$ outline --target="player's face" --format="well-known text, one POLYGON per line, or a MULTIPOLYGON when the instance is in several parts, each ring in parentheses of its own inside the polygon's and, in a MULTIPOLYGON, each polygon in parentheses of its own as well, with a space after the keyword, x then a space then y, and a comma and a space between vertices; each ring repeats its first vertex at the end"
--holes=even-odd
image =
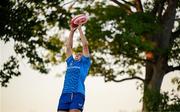
POLYGON ((76 53, 75 56, 75 60, 80 60, 82 56, 82 53, 76 53))

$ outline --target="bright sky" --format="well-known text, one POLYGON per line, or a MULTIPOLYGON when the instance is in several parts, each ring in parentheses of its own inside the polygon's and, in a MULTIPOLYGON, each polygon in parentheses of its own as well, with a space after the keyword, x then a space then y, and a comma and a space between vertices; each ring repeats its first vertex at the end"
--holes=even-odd
MULTIPOLYGON (((61 66, 53 68, 53 71, 47 75, 40 74, 36 71, 32 70, 24 61, 20 61, 20 68, 22 75, 18 77, 13 78, 10 82, 8 88, 0 88, 0 106, 1 112, 56 112, 56 110, 58 103, 59 96, 61 92, 63 84, 64 76, 60 77, 55 76, 55 74, 62 70, 61 66)), ((86 85, 86 101, 85 105, 84 112, 136 112, 141 109, 141 103, 138 102, 142 96, 140 90, 136 90, 136 81, 131 81, 120 83, 116 83, 112 82, 104 83, 103 78, 99 77, 88 77, 85 83, 86 85)), ((11 44, 4 45, 1 41, 0 44, 0 66, 7 59, 9 55, 13 53, 12 46, 11 44)), ((163 85, 163 90, 169 90, 172 86, 170 82, 169 78, 165 78, 163 85)), ((180 72, 174 72, 166 76, 172 76, 180 74, 180 72)))

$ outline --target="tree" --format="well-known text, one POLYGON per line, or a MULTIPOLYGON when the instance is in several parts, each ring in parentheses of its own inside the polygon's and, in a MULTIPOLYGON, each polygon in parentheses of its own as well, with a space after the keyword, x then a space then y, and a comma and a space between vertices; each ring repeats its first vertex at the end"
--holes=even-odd
MULTIPOLYGON (((86 1, 82 0, 67 1, 45 0, 42 1, 38 0, 32 1, 28 0, 22 1, 18 3, 6 0, 7 1, 6 5, 2 5, 6 10, 0 10, 0 13, 5 15, 6 19, 1 17, 0 21, 6 21, 4 22, 0 22, 2 25, 0 27, 3 29, 0 36, 4 42, 8 42, 10 38, 15 41, 15 49, 16 53, 29 60, 28 62, 33 65, 33 67, 41 72, 45 73, 47 72, 46 65, 55 61, 56 63, 55 54, 60 53, 62 57, 60 61, 64 60, 64 53, 58 49, 63 50, 63 44, 62 40, 57 39, 57 36, 47 38, 47 31, 55 25, 59 26, 59 30, 63 30, 68 28, 68 22, 72 15, 81 13, 83 12, 89 14, 89 20, 86 26, 86 34, 93 57, 92 58, 93 64, 91 70, 91 74, 104 76, 106 82, 107 81, 122 82, 123 81, 136 79, 142 81, 144 91, 143 102, 143 111, 162 111, 162 99, 167 97, 161 96, 160 89, 164 76, 168 73, 175 70, 180 70, 180 32, 179 17, 178 13, 180 9, 180 1, 176 0, 147 0, 143 2, 140 0, 133 0, 129 1, 123 0, 104 0, 100 2, 97 2, 93 0, 86 1), (53 54, 51 58, 40 56, 37 51, 40 47, 49 51, 53 54), (145 79, 138 75, 143 74, 142 69, 145 68, 145 79), (124 79, 120 79, 122 75, 128 77, 124 79), (156 102, 149 99, 156 99, 156 102)), ((6 70, 1 70, 1 75, 2 83, 7 77, 10 72, 3 72, 6 70)), ((12 71, 13 67, 5 67, 9 70, 12 71)), ((179 82, 177 77, 175 82, 179 82)), ((173 108, 169 107, 167 108, 171 109, 173 108)), ((175 110, 179 108, 174 108, 175 110)))
POLYGON ((36 1, 30 0, 17 1, 15 0, 4 0, 0 2, 0 30, 1 28, 0 36, 0 40, 6 43, 11 41, 14 45, 14 50, 16 53, 16 55, 11 56, 7 62, 3 65, 2 69, 0 69, 0 82, 2 86, 6 86, 10 79, 14 76, 19 76, 20 74, 19 69, 19 65, 17 56, 18 56, 29 61, 27 63, 31 64, 32 67, 42 73, 48 73, 48 65, 49 63, 53 63, 54 57, 60 51, 58 50, 62 48, 63 44, 55 34, 51 37, 47 35, 47 33, 52 27, 57 26, 59 29, 64 28, 68 28, 68 21, 71 15, 70 13, 63 8, 63 1, 49 0, 51 1, 34 0, 36 1), (52 55, 51 57, 42 55, 47 51, 52 55), (40 48, 43 53, 38 52, 40 48))
POLYGON ((141 80, 144 86, 143 111, 159 111, 161 99, 157 99, 157 96, 160 96, 160 90, 163 79, 166 74, 172 71, 176 70, 180 70, 180 64, 179 60, 180 56, 179 52, 180 48, 180 43, 179 39, 180 35, 179 25, 179 21, 177 13, 179 11, 180 3, 178 0, 153 0, 151 1, 147 0, 143 5, 141 0, 135 0, 130 2, 123 0, 110 0, 117 5, 111 5, 104 3, 100 3, 95 5, 95 7, 87 7, 86 10, 92 15, 94 15, 88 23, 86 33, 89 38, 93 50, 98 53, 101 53, 100 57, 99 55, 95 56, 96 61, 94 61, 94 73, 100 73, 104 76, 106 81, 110 81, 121 82, 127 80, 136 79, 141 80), (139 71, 142 66, 146 67, 145 68, 145 77, 144 79, 136 75, 139 71), (123 75, 129 73, 130 77, 123 79, 119 79, 119 75, 123 75), (175 28, 174 22, 176 21, 178 25, 175 28), (152 99, 156 99, 160 101, 153 102, 152 99), (111 56, 112 60, 108 60, 111 56), (108 56, 105 59, 104 56, 108 56), (124 66, 124 69, 120 68, 124 66))

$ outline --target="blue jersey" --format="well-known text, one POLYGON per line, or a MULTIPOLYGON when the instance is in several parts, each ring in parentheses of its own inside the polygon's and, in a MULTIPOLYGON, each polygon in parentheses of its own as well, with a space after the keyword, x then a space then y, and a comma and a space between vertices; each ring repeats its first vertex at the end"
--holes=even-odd
POLYGON ((81 93, 85 95, 85 89, 84 82, 86 78, 86 77, 88 74, 89 69, 91 64, 90 59, 89 57, 82 56, 80 60, 75 60, 72 55, 68 58, 67 58, 66 62, 67 64, 67 68, 65 78, 63 90, 62 92, 64 93, 68 93, 77 92, 81 93))

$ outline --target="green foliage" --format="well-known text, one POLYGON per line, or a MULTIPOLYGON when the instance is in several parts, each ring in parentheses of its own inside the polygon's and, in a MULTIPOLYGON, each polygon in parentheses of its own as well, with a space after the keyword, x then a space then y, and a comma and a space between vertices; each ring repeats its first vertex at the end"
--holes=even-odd
POLYGON ((176 94, 173 93, 175 92, 174 89, 171 93, 167 92, 160 93, 156 91, 148 91, 150 90, 146 91, 145 95, 146 93, 146 95, 144 99, 148 110, 151 111, 155 111, 162 112, 169 111, 167 112, 171 111, 171 112, 175 111, 179 111, 180 109, 180 97, 176 94))
POLYGON ((180 54, 179 56, 180 48, 180 39, 178 38, 174 40, 173 44, 172 49, 169 50, 170 52, 169 56, 170 58, 169 62, 172 63, 174 63, 174 65, 179 65, 180 63, 179 59, 180 61, 180 54))
POLYGON ((57 36, 54 37, 52 37, 46 42, 45 46, 46 44, 46 49, 51 50, 53 52, 54 52, 58 53, 61 48, 63 47, 63 45, 62 40, 61 42, 57 36))
POLYGON ((90 7, 90 6, 84 9, 91 15, 90 19, 86 25, 86 36, 88 39, 90 45, 90 49, 93 49, 94 54, 95 53, 99 53, 105 57, 102 57, 94 55, 93 58, 93 65, 91 66, 95 67, 95 69, 92 68, 91 71, 94 75, 94 73, 103 75, 108 81, 110 81, 117 77, 119 75, 124 74, 128 74, 132 76, 133 76, 137 73, 140 73, 141 68, 144 64, 145 56, 140 56, 140 54, 145 52, 146 51, 150 51, 154 50, 154 43, 153 43, 149 40, 144 39, 143 35, 147 35, 154 34, 161 30, 160 24, 158 22, 155 17, 151 16, 149 12, 143 13, 139 13, 127 14, 125 10, 120 7, 115 6, 111 5, 106 5, 103 3, 97 3, 94 7, 90 7), (111 65, 115 65, 119 66, 119 70, 121 67, 125 69, 120 70, 122 71, 117 72, 111 65), (110 61, 105 59, 106 55, 110 55, 112 59, 116 60, 115 61, 111 60, 111 63, 110 61), (139 69, 133 68, 130 66, 133 65, 138 64, 139 62, 142 66, 138 65, 139 69), (123 60, 118 58, 122 55, 125 59, 123 60), (105 68, 103 66, 110 66, 105 68), (100 60, 102 61, 96 61, 98 60, 96 59, 100 60), (100 69, 96 68, 99 67, 100 67, 100 69))
MULTIPOLYGON (((45 58, 40 52, 39 54, 39 49, 43 49, 52 53, 55 58, 56 53, 58 52, 62 54, 62 61, 64 58, 64 54, 61 53, 62 45, 62 42, 56 40, 54 38, 48 37, 47 32, 48 31, 56 25, 59 26, 59 29, 66 28, 68 28, 68 22, 71 15, 67 10, 62 7, 63 1, 59 1, 53 0, 54 1, 38 0, 23 0, 19 1, 9 0, 2 0, 0 6, 0 30, 1 28, 0 36, 0 40, 5 42, 6 43, 11 41, 12 42, 13 40, 14 46, 14 51, 22 57, 27 59, 29 64, 35 69, 42 73, 48 73, 48 68, 47 68, 49 63, 54 64, 55 64, 51 56, 48 60, 46 56, 45 58)), ((6 85, 6 84, 10 78, 8 78, 9 76, 9 72, 1 72, 0 77, 1 75, 4 79, 5 81, 5 77, 7 81, 3 82, 2 86, 6 85)), ((9 69, 11 72, 11 68, 6 68, 9 69)))
POLYGON ((64 44, 62 41, 61 42, 59 38, 56 34, 55 36, 51 37, 50 38, 46 43, 44 47, 44 48, 48 50, 47 56, 45 56, 46 62, 49 63, 56 64, 54 65, 58 64, 63 60, 65 60, 66 56, 65 58, 65 54, 63 50, 61 50, 64 44))
POLYGON ((14 76, 18 76, 22 73, 19 72, 19 66, 18 61, 15 57, 11 56, 8 61, 3 64, 3 68, 1 69, 0 70, 0 80, 1 86, 3 86, 7 87, 7 83, 9 82, 9 78, 10 79, 14 76))
POLYGON ((172 79, 172 83, 176 85, 177 85, 177 91, 180 91, 180 77, 175 77, 172 79))
POLYGON ((128 32, 135 32, 137 36, 138 35, 149 34, 157 33, 160 29, 160 24, 158 24, 158 22, 155 17, 154 17, 149 13, 134 13, 126 17, 125 21, 125 25, 124 26, 128 32))

